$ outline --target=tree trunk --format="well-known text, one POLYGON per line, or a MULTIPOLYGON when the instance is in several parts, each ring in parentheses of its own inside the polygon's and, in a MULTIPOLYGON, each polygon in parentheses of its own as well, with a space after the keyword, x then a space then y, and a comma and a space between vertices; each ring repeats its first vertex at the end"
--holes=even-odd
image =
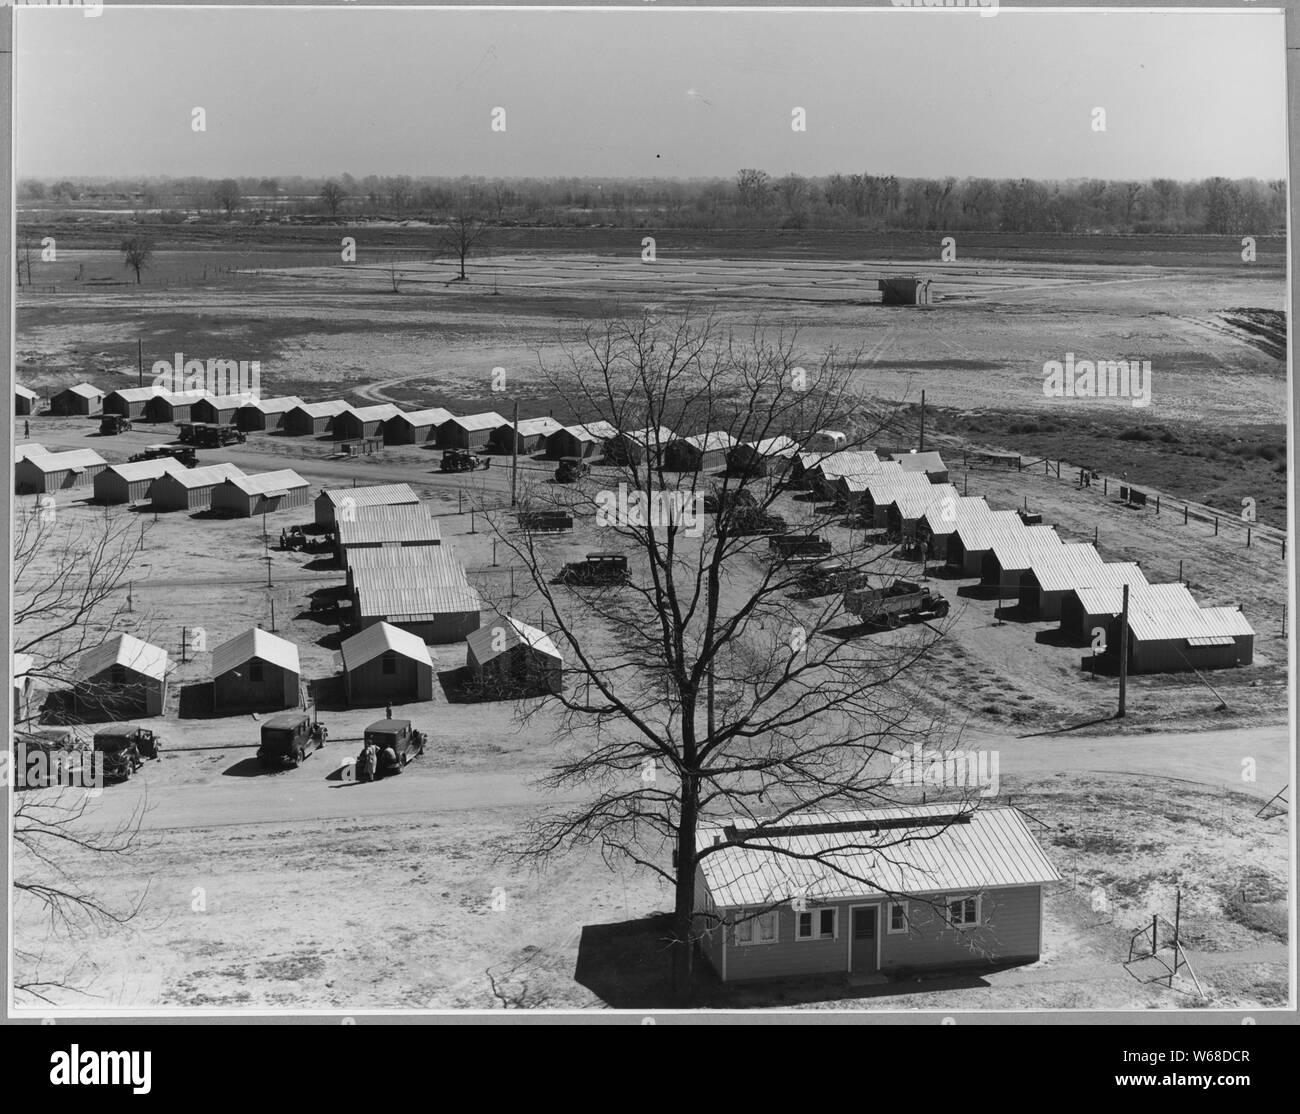
POLYGON ((695 843, 698 814, 697 796, 698 788, 694 778, 683 778, 682 805, 677 844, 677 874, 673 923, 673 991, 678 1000, 688 1000, 693 992, 693 974, 694 944, 693 939, 695 896, 695 843))

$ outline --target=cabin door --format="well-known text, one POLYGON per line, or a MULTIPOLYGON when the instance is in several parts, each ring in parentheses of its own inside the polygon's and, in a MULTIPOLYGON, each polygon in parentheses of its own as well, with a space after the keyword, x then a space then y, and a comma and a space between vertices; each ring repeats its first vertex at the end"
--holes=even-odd
POLYGON ((854 973, 871 973, 877 971, 878 939, 878 905, 852 907, 851 912, 850 941, 850 970, 854 973))

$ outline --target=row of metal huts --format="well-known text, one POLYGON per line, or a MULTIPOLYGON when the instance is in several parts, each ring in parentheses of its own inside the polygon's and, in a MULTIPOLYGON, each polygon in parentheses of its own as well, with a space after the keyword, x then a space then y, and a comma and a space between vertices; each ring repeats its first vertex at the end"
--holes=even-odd
POLYGON ((1062 635, 1077 646, 1095 643, 1100 630, 1106 654, 1117 653, 1124 586, 1129 586, 1129 668, 1135 672, 1164 672, 1244 666, 1253 661, 1254 631, 1239 607, 1201 607, 1183 583, 1150 584, 1137 562, 1105 562, 1092 543, 1065 542, 1051 525, 1029 524, 1018 511, 994 511, 982 497, 965 497, 950 483, 938 453, 915 453, 884 461, 872 452, 798 453, 791 467, 792 479, 905 542, 919 544, 926 558, 941 561, 958 577, 978 577, 981 583, 1015 599, 1025 618, 1059 622, 1062 635))
POLYGON ((326 490, 315 500, 316 523, 334 527, 337 556, 346 569, 346 588, 359 632, 341 645, 340 656, 348 699, 431 699, 434 663, 427 644, 467 643, 467 666, 474 681, 558 691, 562 676, 562 659, 548 635, 509 617, 497 616, 486 626, 481 625, 481 599, 466 577, 464 567, 442 540, 439 524, 409 484, 393 484, 326 490))
POLYGON ((245 517, 308 505, 309 483, 291 468, 247 475, 231 462, 188 468, 170 458, 110 465, 93 450, 48 451, 38 444, 20 446, 15 465, 15 491, 19 494, 39 494, 90 487, 97 502, 112 504, 148 502, 157 510, 219 510, 245 517))
MULTIPOLYGON (((389 403, 356 408, 343 400, 307 402, 295 395, 265 399, 242 395, 215 396, 205 391, 169 392, 155 385, 104 391, 86 382, 56 393, 50 400, 50 413, 66 415, 116 414, 128 419, 159 423, 197 422, 232 425, 246 431, 272 431, 345 440, 378 439, 389 445, 412 444, 480 451, 588 458, 602 454, 613 462, 639 463, 648 455, 672 471, 699 471, 728 466, 763 472, 773 463, 789 462, 799 447, 785 435, 744 443, 722 430, 681 437, 664 427, 621 432, 605 420, 565 426, 550 416, 524 419, 515 424, 494 411, 459 416, 439 406, 409 412, 389 403)), ((37 397, 29 388, 17 387, 14 401, 19 413, 34 413, 37 397)), ((837 448, 845 442, 845 434, 822 430, 809 444, 837 448)))

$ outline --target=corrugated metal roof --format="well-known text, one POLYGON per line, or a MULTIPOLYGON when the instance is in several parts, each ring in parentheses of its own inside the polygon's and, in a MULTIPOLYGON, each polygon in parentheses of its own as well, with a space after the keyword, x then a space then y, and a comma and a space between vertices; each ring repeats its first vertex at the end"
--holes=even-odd
POLYGON ((611 423, 604 420, 562 427, 580 441, 593 442, 603 441, 617 436, 618 431, 611 423))
POLYGON ((67 393, 72 393, 87 398, 103 397, 105 393, 103 390, 92 384, 82 382, 66 389, 67 393))
POLYGON ((507 423, 501 415, 495 412, 484 412, 476 414, 449 418, 448 423, 455 424, 467 431, 493 430, 507 423))
POLYGON ((1042 591, 1062 591, 1093 583, 1104 563, 1100 555, 1091 543, 1068 543, 1060 546, 1039 550, 1031 554, 1028 567, 1042 591))
POLYGON ((376 587, 402 584, 402 578, 423 583, 466 583, 463 566, 448 546, 431 546, 378 547, 351 549, 347 555, 347 564, 355 584, 365 579, 376 587), (388 571, 396 579, 387 579, 370 574, 388 571))
POLYGON ((871 471, 877 468, 881 462, 877 454, 866 450, 836 450, 828 452, 802 452, 798 454, 803 467, 808 470, 818 471, 825 477, 854 474, 871 471))
POLYGON ((96 451, 89 449, 76 449, 57 453, 48 452, 30 453, 27 459, 44 473, 48 473, 67 469, 82 469, 107 463, 96 451))
POLYGON ((924 473, 908 473, 900 469, 895 471, 863 473, 841 479, 850 489, 870 493, 873 503, 880 505, 889 505, 904 494, 924 492, 933 487, 924 473))
POLYGON ((440 524, 429 515, 423 504, 392 506, 358 507, 354 518, 336 522, 340 546, 423 541, 441 542, 440 524))
POLYGON ((161 391, 156 397, 162 402, 169 405, 191 405, 195 402, 202 400, 210 400, 214 397, 205 390, 193 390, 181 392, 173 392, 161 391))
POLYGON ((36 392, 22 385, 15 385, 15 393, 20 396, 30 400, 34 400, 39 397, 36 392))
POLYGON ((12 655, 12 669, 15 682, 19 681, 26 677, 34 667, 34 659, 32 655, 25 653, 17 652, 12 655))
POLYGON ((959 496, 954 503, 950 518, 944 518, 942 505, 927 510, 918 521, 924 520, 931 534, 941 536, 953 533, 959 523, 969 523, 993 513, 982 496, 959 496))
POLYGON ((702 828, 696 838, 705 880, 713 901, 721 908, 769 905, 800 896, 810 900, 828 901, 887 892, 905 894, 964 893, 992 887, 1046 884, 1060 878, 1017 810, 1010 808, 977 809, 969 813, 969 822, 943 824, 942 818, 954 814, 954 806, 928 805, 789 817, 785 824, 861 824, 862 831, 825 834, 750 834, 753 846, 727 846, 711 851, 716 835, 725 838, 722 828, 702 828), (915 826, 871 830, 871 823, 914 820, 915 826))
POLYGON ((351 505, 355 507, 391 506, 421 504, 421 499, 408 484, 400 483, 324 490, 321 495, 336 509, 342 505, 351 505))
POLYGON ((114 390, 111 394, 129 402, 147 401, 164 393, 162 388, 156 385, 144 387, 128 388, 114 390))
POLYGON ((900 490, 891 502, 896 505, 902 519, 907 521, 918 520, 931 509, 942 509, 946 500, 955 507, 960 496, 955 486, 948 484, 930 484, 928 480, 925 488, 916 487, 900 490))
POLYGON ((253 628, 237 635, 212 651, 213 675, 220 675, 256 657, 294 673, 300 673, 299 651, 296 645, 261 628, 253 628))
POLYGON ((129 634, 118 634, 81 657, 76 673, 77 680, 93 676, 114 665, 119 665, 158 680, 165 679, 169 653, 163 648, 149 644, 129 634))
POLYGON ((379 622, 362 630, 342 643, 340 652, 345 670, 351 671, 389 651, 393 651, 418 662, 432 667, 434 660, 426 644, 417 636, 385 622, 379 622))
POLYGON ((834 481, 841 491, 852 494, 862 493, 867 490, 869 482, 883 477, 903 475, 902 470, 895 462, 881 461, 875 465, 867 467, 859 471, 841 473, 834 477, 834 481))
POLYGON ((225 482, 236 487, 245 494, 254 495, 277 494, 309 486, 307 481, 292 469, 283 469, 274 471, 249 475, 242 474, 228 478, 225 482))
POLYGON ((331 400, 323 402, 303 403, 293 409, 302 411, 311 418, 333 417, 353 409, 350 404, 341 400, 331 400))
POLYGON ((913 472, 927 472, 946 471, 947 468, 940 454, 933 451, 895 454, 890 458, 900 464, 904 471, 913 472))
POLYGON ((378 404, 360 408, 352 408, 351 416, 364 422, 375 421, 382 421, 399 416, 402 412, 400 408, 392 404, 378 404))
MULTIPOLYGON (((522 419, 518 424, 517 429, 518 434, 525 437, 542 436, 547 436, 563 428, 560 422, 550 416, 522 419)), ((508 426, 512 423, 508 422, 504 424, 508 426)))
POLYGON ((226 480, 244 475, 242 470, 232 463, 225 463, 198 467, 191 469, 183 469, 170 475, 171 479, 188 489, 192 489, 207 486, 213 486, 226 480))
POLYGON ((360 615, 366 617, 382 617, 395 622, 412 622, 431 621, 442 615, 476 613, 481 610, 481 599, 477 591, 466 582, 424 582, 406 575, 406 570, 359 569, 354 572, 354 585, 360 615))
POLYGON ((991 511, 985 515, 978 515, 969 521, 959 521, 954 532, 967 550, 988 550, 998 541, 1014 540, 1030 530, 1051 530, 1050 526, 1027 527, 1015 511, 991 511))
POLYGON ((276 398, 264 399, 251 399, 242 404, 266 414, 284 412, 304 405, 303 400, 297 396, 281 396, 276 398))
POLYGON ((497 615, 492 622, 469 634, 466 641, 479 663, 491 660, 519 645, 528 645, 542 653, 562 663, 563 658, 550 636, 543 631, 510 616, 497 615))
POLYGON ((999 538, 988 548, 995 560, 1003 570, 1027 570, 1035 554, 1058 548, 1063 544, 1059 535, 1050 527, 1035 526, 1027 528, 1025 537, 999 538))
POLYGON ((238 408, 255 400, 250 394, 244 393, 242 394, 212 395, 207 398, 208 403, 215 409, 225 409, 238 408))
POLYGON ((402 421, 413 427, 431 426, 436 427, 452 419, 454 415, 450 411, 443 408, 434 407, 410 412, 399 413, 389 420, 402 421))
POLYGON ((166 457, 156 459, 109 466, 104 472, 116 474, 129 483, 144 480, 155 479, 164 474, 172 474, 185 470, 184 466, 173 458, 166 457))
POLYGON ((754 442, 742 442, 739 447, 744 447, 752 450, 755 455, 762 457, 793 457, 799 449, 797 443, 784 434, 754 442))
POLYGON ((736 438, 726 431, 712 431, 681 438, 675 439, 690 446, 695 450, 704 453, 724 452, 737 444, 736 438))
POLYGON ((628 439, 640 445, 649 446, 666 446, 674 437, 674 432, 666 427, 648 427, 622 434, 628 439))
POLYGON ((1237 608, 1226 607, 1185 609, 1181 608, 1159 609, 1150 608, 1144 600, 1135 607, 1130 603, 1129 626, 1135 638, 1141 641, 1161 641, 1175 639, 1201 639, 1205 645, 1224 644, 1236 636, 1253 636, 1254 632, 1243 613, 1237 608))
POLYGON ((49 451, 44 448, 44 446, 38 443, 24 443, 15 446, 14 455, 14 461, 17 463, 25 459, 45 456, 49 455, 49 451))

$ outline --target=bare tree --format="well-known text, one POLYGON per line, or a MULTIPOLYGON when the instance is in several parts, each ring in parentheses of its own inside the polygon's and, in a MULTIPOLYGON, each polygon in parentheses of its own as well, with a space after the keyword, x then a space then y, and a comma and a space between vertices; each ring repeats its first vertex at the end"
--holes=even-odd
POLYGON ((216 186, 214 192, 214 199, 224 210, 228 218, 242 205, 243 198, 237 181, 229 178, 220 181, 216 186))
POLYGON ((124 256, 124 266, 133 270, 136 276, 137 284, 141 283, 141 276, 142 270, 149 266, 154 252, 154 245, 151 237, 147 234, 136 234, 123 240, 120 246, 124 256))
MULTIPOLYGON (((753 460, 711 492, 701 474, 667 469, 659 434, 644 434, 641 450, 619 453, 619 491, 539 485, 524 492, 523 511, 560 506, 577 515, 596 513, 612 548, 628 552, 633 584, 618 590, 576 590, 555 584, 555 569, 532 535, 492 525, 530 577, 529 604, 543 607, 546 628, 565 653, 566 683, 557 697, 565 754, 542 784, 554 790, 590 789, 593 797, 576 808, 546 813, 528 827, 521 853, 541 862, 578 844, 596 843, 608 859, 626 858, 665 879, 674 889, 672 944, 674 985, 684 995, 692 988, 694 943, 719 920, 698 910, 697 867, 711 855, 742 845, 788 854, 764 838, 771 826, 798 812, 888 805, 900 800, 886 755, 916 742, 941 747, 946 727, 915 695, 926 682, 929 652, 940 633, 925 626, 882 640, 863 638, 841 611, 839 597, 801 593, 801 571, 787 559, 773 558, 761 533, 786 486, 753 460), (700 830, 744 820, 752 830, 698 848, 700 830), (637 495, 641 512, 609 515, 610 503, 637 495), (716 516, 693 517, 707 493, 719 500, 716 516)), ((746 444, 787 436, 800 445, 817 429, 845 430, 859 447, 890 419, 850 387, 855 358, 802 361, 793 337, 733 336, 711 320, 662 323, 646 318, 592 328, 561 369, 544 370, 551 389, 587 421, 604 420, 621 430, 721 431, 746 444)), ((836 557, 859 573, 897 574, 898 550, 857 528, 836 557)), ((796 504, 800 530, 844 535, 845 512, 807 497, 796 504)), ((872 844, 886 861, 911 835, 892 831, 872 844)), ((830 854, 819 857, 826 868, 847 874, 830 854)), ((773 907, 798 895, 772 894, 773 907)))
POLYGON ((436 255, 450 255, 457 259, 459 266, 458 281, 466 281, 466 260, 472 252, 483 246, 488 233, 488 226, 483 218, 472 208, 462 206, 449 218, 438 239, 436 255))
MULTIPOLYGON (((15 966, 14 985, 17 996, 35 1002, 50 1001, 57 991, 83 993, 85 975, 76 965, 50 971, 45 949, 57 937, 74 939, 87 931, 104 931, 135 918, 145 897, 120 903, 100 896, 87 881, 103 871, 102 858, 129 855, 139 846, 143 801, 125 821, 107 830, 83 823, 90 798, 84 788, 60 787, 24 790, 13 797, 15 966)), ((89 649, 101 643, 105 632, 121 623, 127 606, 122 594, 143 541, 143 529, 133 521, 64 525, 48 506, 18 509, 13 528, 13 650, 33 656, 30 676, 50 687, 74 681, 78 660, 89 649)), ((17 760, 25 760, 25 746, 14 753, 17 760)))
POLYGON ((320 199, 325 206, 331 218, 336 217, 341 206, 347 195, 341 186, 331 180, 326 182, 322 187, 319 194, 320 199))

